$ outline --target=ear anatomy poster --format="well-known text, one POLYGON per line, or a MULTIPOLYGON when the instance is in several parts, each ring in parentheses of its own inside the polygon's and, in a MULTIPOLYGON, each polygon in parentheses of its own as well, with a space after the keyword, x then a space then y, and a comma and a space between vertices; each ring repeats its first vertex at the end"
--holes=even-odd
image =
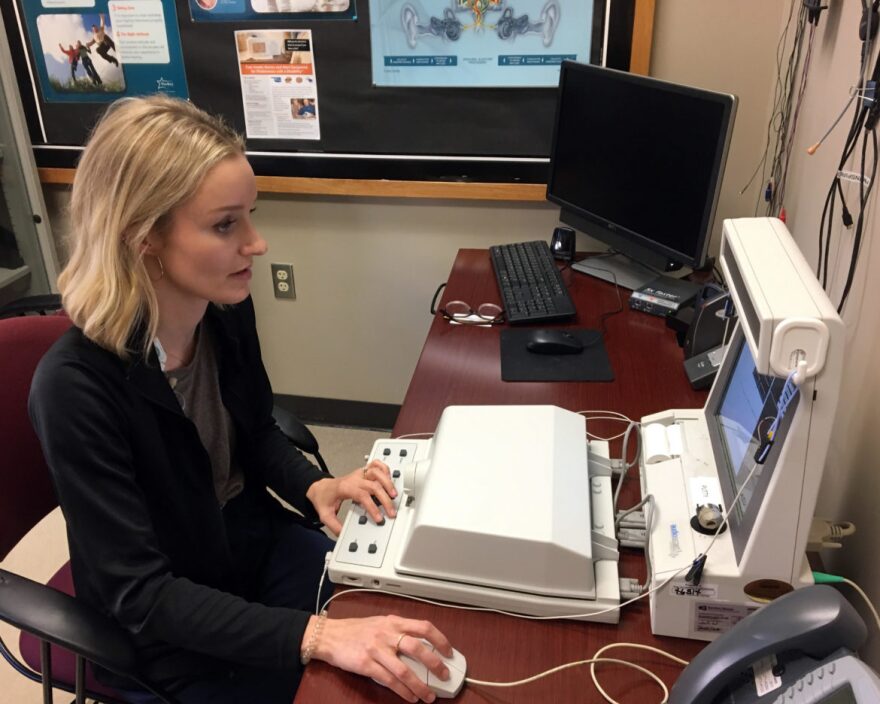
POLYGON ((549 87, 558 85, 559 67, 564 59, 589 61, 594 0, 370 0, 370 18, 373 83, 378 86, 445 87, 549 87))
POLYGON ((44 99, 48 102, 109 102, 126 95, 141 95, 159 92, 184 98, 188 96, 175 9, 173 0, 131 0, 124 2, 109 0, 35 0, 23 4, 29 39, 44 99))

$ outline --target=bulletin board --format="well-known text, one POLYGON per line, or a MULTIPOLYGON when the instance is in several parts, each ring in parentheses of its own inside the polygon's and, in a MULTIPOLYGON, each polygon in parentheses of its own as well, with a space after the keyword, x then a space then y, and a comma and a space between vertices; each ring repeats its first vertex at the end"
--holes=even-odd
MULTIPOLYGON (((556 88, 493 88, 394 87, 374 85, 371 74, 369 0, 356 0, 356 17, 343 20, 304 19, 240 22, 193 22, 189 0, 173 0, 188 96, 197 105, 224 118, 244 134, 245 122, 234 32, 243 29, 310 29, 318 81, 320 113, 320 140, 247 139, 248 156, 259 176, 340 179, 376 179, 545 184, 556 103, 556 88)), ((48 0, 0 0, 4 23, 39 167, 72 169, 93 124, 106 106, 106 102, 48 102, 38 86, 36 57, 19 2, 40 3, 48 0)), ((600 63, 605 34, 605 10, 609 7, 606 64, 614 68, 646 71, 654 0, 595 0, 592 22, 582 30, 592 35, 590 63, 600 63)))

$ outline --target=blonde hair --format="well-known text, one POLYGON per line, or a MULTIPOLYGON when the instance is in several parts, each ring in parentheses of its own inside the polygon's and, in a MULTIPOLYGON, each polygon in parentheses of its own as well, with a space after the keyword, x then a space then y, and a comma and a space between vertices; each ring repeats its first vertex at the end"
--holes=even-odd
POLYGON ((162 233, 169 226, 174 209, 195 195, 206 174, 222 159, 244 153, 244 140, 221 120, 182 100, 159 95, 141 98, 125 98, 111 105, 95 127, 77 167, 69 208, 70 224, 70 260, 57 279, 66 312, 89 339, 127 360, 134 351, 146 356, 156 336, 158 321, 157 299, 144 262, 145 239, 150 232, 162 233), (128 349, 133 332, 143 325, 144 333, 140 350, 128 349))

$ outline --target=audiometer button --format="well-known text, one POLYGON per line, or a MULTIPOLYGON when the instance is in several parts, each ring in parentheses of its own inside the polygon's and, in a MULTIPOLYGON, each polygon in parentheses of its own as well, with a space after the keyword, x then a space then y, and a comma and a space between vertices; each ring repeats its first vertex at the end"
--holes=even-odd
POLYGON ((356 541, 352 541, 349 545, 348 549, 350 553, 351 552, 356 552, 358 548, 358 545, 356 541))
POLYGON ((375 554, 377 551, 377 546, 375 542, 372 542, 368 547, 368 553, 371 554, 375 554))
POLYGON ((367 522, 367 516, 365 515, 361 515, 360 517, 359 515, 358 523, 361 525, 365 525, 367 522))
POLYGON ((401 474, 400 470, 394 470, 392 473, 392 478, 399 478, 401 474))
POLYGON ((391 449, 388 447, 384 448, 384 449, 382 454, 385 456, 389 456, 391 453, 391 449))
POLYGON ((401 449, 399 452, 399 456, 402 457, 407 457, 408 453, 406 449, 401 449))

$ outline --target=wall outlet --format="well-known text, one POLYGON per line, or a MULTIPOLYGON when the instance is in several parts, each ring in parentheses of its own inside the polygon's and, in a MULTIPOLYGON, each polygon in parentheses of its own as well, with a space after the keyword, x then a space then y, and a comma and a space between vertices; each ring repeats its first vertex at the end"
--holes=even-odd
POLYGON ((296 299, 296 294, 294 285, 293 268, 292 264, 276 263, 272 263, 271 268, 273 288, 275 297, 281 299, 296 299))

